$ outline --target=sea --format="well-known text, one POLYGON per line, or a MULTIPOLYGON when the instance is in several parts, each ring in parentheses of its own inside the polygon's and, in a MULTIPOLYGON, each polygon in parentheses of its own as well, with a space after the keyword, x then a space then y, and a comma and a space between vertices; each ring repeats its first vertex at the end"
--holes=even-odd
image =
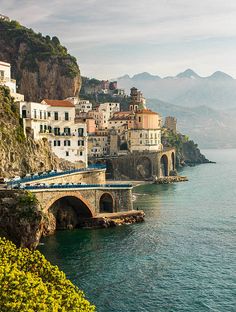
POLYGON ((134 206, 145 211, 145 222, 137 224, 122 226, 106 229, 59 231, 53 236, 47 237, 42 240, 39 250, 54 264, 64 271, 70 280, 85 292, 87 300, 96 305, 98 312, 205 312, 209 311, 226 312, 236 311, 236 150, 203 150, 205 156, 217 164, 206 164, 185 168, 179 173, 190 178, 188 182, 165 185, 144 185, 134 188, 135 198, 134 206))

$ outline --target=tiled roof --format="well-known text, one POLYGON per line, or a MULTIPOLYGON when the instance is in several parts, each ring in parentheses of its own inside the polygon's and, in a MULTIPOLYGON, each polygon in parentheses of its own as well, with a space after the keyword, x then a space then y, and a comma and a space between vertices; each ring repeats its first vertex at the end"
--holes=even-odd
POLYGON ((48 105, 58 107, 74 107, 76 106, 69 101, 65 100, 54 100, 44 99, 43 101, 47 103, 48 105))
POLYGON ((143 110, 139 110, 135 113, 140 114, 148 114, 159 115, 159 114, 148 109, 141 109, 143 110))

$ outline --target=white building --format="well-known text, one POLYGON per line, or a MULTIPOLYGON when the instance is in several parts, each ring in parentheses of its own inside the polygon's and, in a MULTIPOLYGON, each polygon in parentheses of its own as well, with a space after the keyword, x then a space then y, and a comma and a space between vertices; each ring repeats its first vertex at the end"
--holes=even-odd
POLYGON ((35 140, 46 138, 50 144, 53 152, 60 158, 73 162, 83 162, 87 167, 87 132, 86 123, 84 122, 75 123, 75 105, 69 101, 63 100, 49 100, 45 99, 42 103, 26 102, 20 102, 20 113, 24 120, 24 127, 26 132, 30 133, 35 140))
POLYGON ((92 110, 92 103, 91 103, 87 100, 79 100, 77 104, 75 105, 76 107, 76 111, 80 113, 86 113, 92 110))
POLYGON ((8 63, 0 61, 0 85, 2 85, 6 86, 10 89, 10 93, 13 98, 14 96, 15 101, 24 101, 24 95, 20 94, 16 92, 16 80, 12 79, 11 78, 11 65, 8 63))
POLYGON ((101 103, 98 108, 99 111, 105 111, 107 114, 108 119, 106 120, 108 120, 112 117, 115 112, 119 112, 120 110, 120 103, 113 103, 113 102, 111 103, 107 102, 109 103, 101 103))

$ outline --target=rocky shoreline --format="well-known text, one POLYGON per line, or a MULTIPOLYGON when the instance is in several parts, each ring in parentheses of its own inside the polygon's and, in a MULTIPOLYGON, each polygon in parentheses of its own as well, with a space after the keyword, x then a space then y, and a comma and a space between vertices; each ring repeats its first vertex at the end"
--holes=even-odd
POLYGON ((188 178, 185 176, 166 176, 168 177, 163 177, 157 178, 155 182, 153 183, 156 184, 169 184, 179 182, 184 182, 188 181, 188 178))
POLYGON ((122 225, 129 225, 131 224, 144 222, 145 213, 141 210, 140 211, 134 210, 131 211, 122 213, 110 213, 110 215, 105 214, 101 214, 97 217, 90 219, 85 220, 82 226, 82 228, 105 228, 114 227, 122 225))

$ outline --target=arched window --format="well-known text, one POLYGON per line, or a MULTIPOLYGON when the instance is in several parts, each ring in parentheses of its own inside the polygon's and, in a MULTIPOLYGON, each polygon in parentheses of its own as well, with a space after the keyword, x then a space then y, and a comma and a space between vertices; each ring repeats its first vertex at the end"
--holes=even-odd
POLYGON ((105 193, 101 196, 100 201, 100 212, 105 212, 109 213, 113 212, 113 200, 112 196, 108 193, 105 193))

